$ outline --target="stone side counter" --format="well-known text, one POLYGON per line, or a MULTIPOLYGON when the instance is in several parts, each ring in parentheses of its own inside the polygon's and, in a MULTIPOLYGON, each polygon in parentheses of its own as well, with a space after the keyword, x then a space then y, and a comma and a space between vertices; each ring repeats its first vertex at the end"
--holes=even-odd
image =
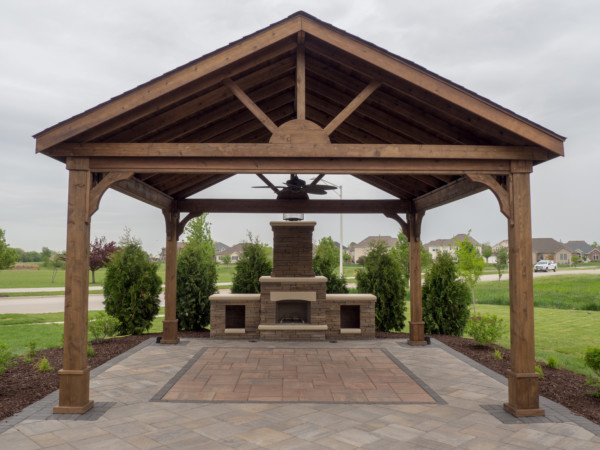
POLYGON ((210 322, 211 326, 210 335, 211 338, 259 338, 258 328, 260 317, 260 294, 214 294, 209 297, 211 307, 210 314, 210 322), (227 328, 227 313, 228 307, 233 307, 235 308, 244 307, 244 327, 227 328))

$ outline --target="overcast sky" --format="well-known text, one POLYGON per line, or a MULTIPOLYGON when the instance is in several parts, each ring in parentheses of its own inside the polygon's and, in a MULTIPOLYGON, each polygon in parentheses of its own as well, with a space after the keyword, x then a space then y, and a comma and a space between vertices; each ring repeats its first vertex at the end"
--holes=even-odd
MULTIPOLYGON (((405 1, 396 0, 362 1, 343 0, 179 1, 74 1, 43 1, 1 0, 0 5, 0 223, 10 246, 38 251, 44 246, 63 251, 66 240, 67 174, 64 165, 43 155, 35 155, 33 134, 216 49, 302 10, 420 65, 568 138, 564 157, 536 166, 532 177, 532 236, 569 240, 600 241, 600 153, 597 148, 600 119, 600 1, 505 0, 405 1)), ((423 221, 423 242, 469 231, 478 241, 494 243, 507 238, 507 225, 494 197, 488 192, 427 212, 423 221)), ((156 254, 164 244, 164 221, 160 211, 110 190, 92 219, 92 235, 118 240, 127 226, 149 252, 156 254)), ((269 221, 281 219, 279 215, 235 215, 211 214, 213 239, 232 245, 243 240, 248 231, 271 244, 269 221)), ((371 235, 398 235, 398 224, 381 216, 345 215, 343 229, 345 246, 371 235)), ((262 184, 255 176, 236 176, 204 193, 203 197, 273 197, 269 189, 251 190, 247 187, 262 184)), ((342 185, 344 198, 389 197, 349 177, 327 176, 328 181, 342 185)), ((306 218, 317 221, 315 239, 330 235, 339 241, 339 215, 311 215, 306 218)), ((274 183, 284 182, 286 175, 272 176, 274 183)))

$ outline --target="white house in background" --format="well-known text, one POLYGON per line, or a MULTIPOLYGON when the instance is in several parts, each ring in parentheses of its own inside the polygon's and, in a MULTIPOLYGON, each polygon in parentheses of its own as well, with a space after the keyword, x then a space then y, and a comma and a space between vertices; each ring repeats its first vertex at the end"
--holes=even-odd
POLYGON ((243 249, 244 243, 240 243, 219 252, 215 253, 215 258, 218 263, 222 263, 223 256, 228 255, 231 257, 231 263, 236 263, 239 259, 239 258, 243 253, 243 249))
MULTIPOLYGON (((468 236, 465 234, 458 234, 450 239, 438 239, 425 244, 424 243, 424 248, 431 254, 433 259, 435 260, 438 254, 445 252, 452 254, 454 254, 454 249, 458 242, 462 241, 468 236)), ((471 236, 469 236, 468 239, 479 251, 481 254, 482 248, 480 243, 471 236)))
POLYGON ((370 246, 374 243, 378 241, 383 242, 386 247, 389 248, 393 247, 397 243, 397 238, 389 236, 369 236, 357 244, 350 246, 349 251, 353 261, 357 262, 359 258, 368 254, 370 246))

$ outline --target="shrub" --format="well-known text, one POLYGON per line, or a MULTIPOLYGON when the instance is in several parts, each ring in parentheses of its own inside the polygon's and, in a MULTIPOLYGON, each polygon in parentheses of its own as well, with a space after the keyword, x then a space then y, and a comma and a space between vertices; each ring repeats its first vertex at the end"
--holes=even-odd
POLYGON ((14 360, 15 356, 10 350, 6 343, 0 343, 0 375, 7 369, 12 366, 16 364, 16 361, 14 360))
POLYGON ((212 258, 213 252, 205 246, 194 243, 188 243, 180 252, 178 256, 177 279, 177 296, 176 313, 180 330, 201 330, 210 324, 210 307, 209 296, 216 292, 217 272, 216 263, 212 258))
POLYGON ((586 384, 592 388, 592 390, 586 392, 595 398, 600 398, 600 347, 589 347, 586 351, 584 359, 586 365, 592 369, 599 376, 593 377, 588 377, 586 384))
POLYGON ((376 241, 371 247, 369 253, 365 256, 364 268, 358 270, 356 276, 358 293, 371 293, 377 297, 375 308, 376 329, 382 331, 402 330, 406 320, 406 304, 404 300, 406 292, 406 282, 402 275, 402 270, 397 259, 390 254, 384 244, 380 241, 376 241))
POLYGON ((547 367, 554 369, 559 369, 559 362, 557 358, 553 356, 550 356, 548 359, 547 363, 547 367))
POLYGON ((450 254, 445 252, 437 256, 430 270, 426 275, 423 287, 423 319, 425 323, 425 334, 444 334, 461 336, 468 320, 469 314, 470 291, 466 284, 458 278, 456 267, 450 254))
POLYGON ((158 312, 160 301, 159 296, 162 282, 157 274, 158 264, 151 262, 138 241, 126 236, 121 244, 122 248, 114 253, 108 263, 104 285, 105 309, 108 314, 114 317, 119 321, 118 332, 122 334, 140 334, 149 329, 155 316, 158 312))
POLYGON ((119 321, 115 318, 110 316, 103 311, 99 311, 94 318, 90 318, 88 321, 88 331, 92 336, 94 341, 98 341, 102 339, 113 337, 117 334, 117 329, 119 325, 119 321))
POLYGON ((542 379, 544 378, 544 374, 541 365, 535 365, 534 370, 539 374, 539 378, 542 379))
POLYGON ((30 357, 35 357, 36 353, 36 347, 37 345, 35 341, 30 341, 29 344, 29 349, 27 355, 30 357))
POLYGON ((272 267, 272 263, 268 257, 266 245, 259 242, 258 238, 253 239, 251 234, 248 235, 249 241, 243 245, 243 252, 236 265, 233 276, 232 293, 260 293, 260 284, 259 280, 261 276, 271 275, 272 267))
POLYGON ((489 345, 496 342, 506 331, 503 319, 499 318, 495 315, 486 314, 482 316, 471 316, 467 322, 465 329, 466 333, 472 336, 479 345, 489 345))
POLYGON ((36 368, 41 372, 51 371, 55 369, 50 365, 50 364, 46 357, 44 357, 38 361, 35 365, 36 368))
POLYGON ((503 356, 500 350, 496 349, 494 351, 494 358, 497 359, 503 359, 503 356))
POLYGON ((87 355, 88 357, 92 357, 95 356, 95 352, 93 346, 90 344, 88 344, 87 349, 87 355))
POLYGON ((339 270, 339 251, 331 237, 326 237, 321 239, 317 247, 313 260, 313 268, 316 276, 324 276, 327 278, 326 293, 348 293, 345 277, 340 277, 337 271, 339 270))

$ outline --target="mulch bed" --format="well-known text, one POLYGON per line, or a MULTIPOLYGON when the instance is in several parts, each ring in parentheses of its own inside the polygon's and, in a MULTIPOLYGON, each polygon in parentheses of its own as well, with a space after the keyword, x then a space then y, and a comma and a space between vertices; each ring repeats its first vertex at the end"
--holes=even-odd
MULTIPOLYGON (((18 413, 24 408, 58 389, 58 371, 62 366, 63 348, 40 350, 29 363, 19 359, 17 364, 0 375, 0 420, 18 413), (54 370, 40 373, 33 364, 45 356, 54 370)), ((589 396, 586 392, 589 388, 585 385, 586 377, 563 369, 550 369, 543 363, 539 363, 543 368, 544 378, 540 380, 540 394, 567 407, 576 414, 583 416, 600 425, 600 399, 589 396)), ((473 340, 452 336, 436 335, 435 338, 452 348, 496 372, 503 375, 509 367, 510 350, 495 346, 503 355, 503 359, 495 359, 493 349, 476 345, 473 340)), ((99 366, 151 337, 159 336, 159 334, 143 335, 109 339, 93 344, 95 356, 88 358, 89 364, 92 369, 99 366)), ((181 337, 209 338, 209 331, 201 332, 180 332, 181 337)), ((407 334, 377 332, 377 338, 408 338, 407 334)))

